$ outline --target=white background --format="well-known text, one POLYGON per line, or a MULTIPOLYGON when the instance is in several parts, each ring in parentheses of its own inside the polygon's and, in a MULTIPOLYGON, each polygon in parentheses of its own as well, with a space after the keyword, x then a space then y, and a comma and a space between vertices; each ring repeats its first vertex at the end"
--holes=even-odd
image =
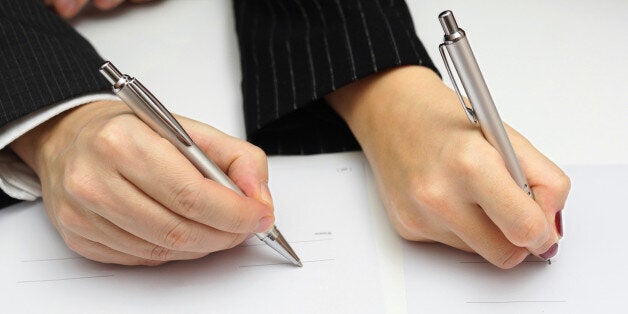
MULTIPOLYGON (((443 10, 450 9, 456 14, 459 24, 466 32, 503 119, 524 134, 542 151, 559 164, 624 163, 628 161, 626 142, 628 134, 628 98, 625 75, 628 71, 628 39, 625 33, 625 19, 628 14, 628 2, 619 0, 586 1, 423 1, 408 1, 418 33, 436 65, 445 74, 437 47, 442 40, 442 32, 436 16, 443 10)), ((139 77, 174 111, 211 124, 232 135, 244 137, 243 119, 241 106, 239 60, 232 5, 228 0, 169 0, 147 5, 128 6, 108 14, 87 14, 75 21, 75 25, 97 48, 104 57, 109 59, 125 72, 139 77)))
MULTIPOLYGON (((628 126, 626 82, 628 42, 625 30, 628 2, 617 0, 595 1, 408 1, 418 34, 443 75, 446 75, 437 48, 442 39, 442 31, 437 19, 437 14, 446 9, 453 10, 461 27, 465 30, 503 119, 524 134, 543 152, 560 165, 577 164, 628 164, 626 144, 628 126)), ((245 133, 241 106, 239 60, 232 5, 228 0, 169 0, 147 5, 127 6, 108 14, 89 14, 75 21, 75 25, 97 48, 102 55, 116 64, 122 71, 138 77, 173 111, 208 123, 230 134, 243 138, 245 133)), ((386 300, 390 312, 405 312, 405 291, 400 242, 389 227, 377 198, 372 198, 382 268, 382 280, 387 292, 386 300)))

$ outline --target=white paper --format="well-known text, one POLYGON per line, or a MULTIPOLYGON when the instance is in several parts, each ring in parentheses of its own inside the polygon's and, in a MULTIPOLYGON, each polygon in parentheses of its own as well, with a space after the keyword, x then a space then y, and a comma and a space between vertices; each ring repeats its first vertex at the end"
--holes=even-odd
POLYGON ((628 166, 575 166, 565 168, 572 181, 572 189, 563 214, 564 237, 560 244, 559 255, 552 259, 550 263, 530 260, 511 270, 500 270, 476 255, 464 253, 440 245, 420 244, 405 242, 404 247, 404 262, 406 278, 408 313, 445 313, 616 313, 625 308, 625 299, 628 295, 628 258, 626 224, 628 217, 626 201, 628 166))
POLYGON ((73 313, 366 313, 382 313, 384 309, 374 242, 370 232, 370 216, 367 200, 363 158, 356 154, 336 156, 331 164, 326 158, 282 158, 279 163, 271 161, 270 184, 276 207, 276 224, 304 262, 304 268, 293 267, 254 237, 241 246, 228 251, 212 254, 201 260, 169 263, 158 267, 126 267, 102 264, 79 257, 67 248, 47 219, 41 203, 24 203, 0 211, 0 279, 0 294, 3 301, 2 312, 73 313))

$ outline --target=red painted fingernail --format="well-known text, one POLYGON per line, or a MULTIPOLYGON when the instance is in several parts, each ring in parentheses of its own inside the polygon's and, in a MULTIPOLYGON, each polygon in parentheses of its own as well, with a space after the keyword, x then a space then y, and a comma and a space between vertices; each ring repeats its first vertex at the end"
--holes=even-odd
POLYGON ((562 238, 563 234, 562 217, 562 210, 560 211, 558 211, 555 216, 555 225, 558 233, 562 238))
POLYGON ((544 259, 547 260, 553 257, 557 254, 558 250, 558 244, 556 243, 550 247, 546 252, 540 255, 539 256, 544 259))

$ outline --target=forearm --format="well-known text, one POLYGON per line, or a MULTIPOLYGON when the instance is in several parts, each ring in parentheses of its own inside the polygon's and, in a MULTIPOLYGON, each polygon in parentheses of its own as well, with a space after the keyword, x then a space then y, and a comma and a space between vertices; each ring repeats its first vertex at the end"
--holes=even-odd
POLYGON ((372 1, 289 1, 281 3, 238 0, 234 1, 243 75, 243 91, 247 132, 250 140, 271 153, 316 153, 358 148, 353 136, 344 123, 324 101, 324 96, 344 86, 390 68, 406 65, 422 65, 434 68, 429 56, 416 36, 408 9, 403 1, 387 3, 372 1), (276 142, 287 143, 283 150, 277 150, 276 142), (312 150, 302 150, 298 146, 315 146, 312 150))
MULTIPOLYGON (((401 132, 416 132, 421 125, 430 121, 408 121, 396 118, 414 114, 421 116, 428 114, 438 114, 434 111, 429 111, 435 102, 435 98, 443 97, 448 89, 432 69, 420 66, 404 66, 390 69, 381 73, 373 75, 328 94, 325 98, 335 111, 346 121, 365 152, 371 152, 373 145, 384 145, 379 140, 389 142, 391 138, 399 137, 401 132), (403 126, 399 123, 408 123, 403 126)), ((456 112, 452 112, 454 119, 456 112)))

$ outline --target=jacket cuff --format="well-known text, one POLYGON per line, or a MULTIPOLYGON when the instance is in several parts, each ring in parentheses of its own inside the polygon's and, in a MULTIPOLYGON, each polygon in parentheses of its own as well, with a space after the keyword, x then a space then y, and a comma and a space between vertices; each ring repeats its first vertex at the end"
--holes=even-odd
POLYGON ((414 31, 413 22, 406 4, 402 1, 361 0, 349 1, 254 1, 240 0, 235 3, 243 76, 242 85, 245 117, 248 139, 265 150, 269 154, 305 154, 359 149, 359 145, 342 119, 324 102, 323 97, 330 92, 370 75, 400 65, 422 65, 437 71, 414 31))

